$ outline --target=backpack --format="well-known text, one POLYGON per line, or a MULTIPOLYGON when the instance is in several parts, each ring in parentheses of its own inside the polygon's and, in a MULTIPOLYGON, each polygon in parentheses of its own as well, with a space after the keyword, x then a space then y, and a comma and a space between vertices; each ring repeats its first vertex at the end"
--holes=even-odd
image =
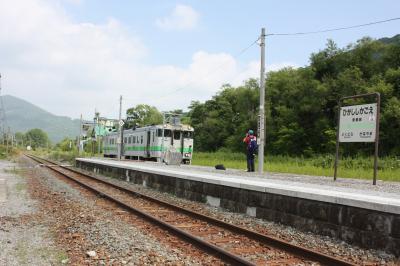
POLYGON ((258 146, 257 142, 255 138, 254 138, 250 139, 250 140, 248 148, 249 152, 254 154, 257 153, 258 153, 258 146))

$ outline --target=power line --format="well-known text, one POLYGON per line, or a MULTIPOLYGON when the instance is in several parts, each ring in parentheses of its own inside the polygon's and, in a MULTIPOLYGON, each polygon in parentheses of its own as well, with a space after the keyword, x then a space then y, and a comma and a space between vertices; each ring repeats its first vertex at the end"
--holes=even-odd
MULTIPOLYGON (((385 23, 393 21, 400 20, 400 17, 395 17, 397 18, 392 18, 384 20, 371 22, 367 23, 349 26, 322 30, 314 31, 303 32, 285 33, 273 33, 267 34, 264 36, 286 36, 307 35, 330 32, 345 30, 356 28, 364 27, 373 25, 385 23)), ((241 50, 236 54, 232 57, 235 58, 235 59, 244 53, 254 45, 260 40, 260 37, 254 41, 246 47, 241 50)), ((224 62, 217 67, 209 71, 201 78, 196 81, 203 80, 211 74, 215 73, 218 70, 222 67, 226 65, 225 64, 224 62)), ((192 81, 179 88, 164 95, 159 96, 158 98, 163 98, 170 95, 182 90, 186 89, 188 85, 189 85, 194 82, 192 81)))
POLYGON ((335 28, 322 30, 314 31, 303 32, 287 33, 276 33, 266 34, 266 36, 289 36, 302 35, 306 35, 322 33, 337 31, 346 30, 356 28, 364 27, 373 25, 378 24, 385 23, 397 20, 400 20, 400 17, 395 17, 397 18, 393 18, 379 21, 371 22, 363 24, 356 25, 344 27, 335 28))

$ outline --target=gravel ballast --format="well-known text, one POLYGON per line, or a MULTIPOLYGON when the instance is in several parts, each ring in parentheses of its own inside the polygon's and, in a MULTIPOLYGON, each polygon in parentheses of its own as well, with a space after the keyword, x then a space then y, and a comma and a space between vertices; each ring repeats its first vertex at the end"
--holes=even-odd
MULTIPOLYGON (((30 174, 32 181, 32 195, 40 204, 42 223, 48 224, 55 237, 58 246, 63 247, 67 255, 68 263, 72 265, 193 265, 209 264, 219 265, 215 258, 203 254, 189 245, 180 243, 173 237, 168 236, 165 232, 159 229, 153 230, 153 226, 116 207, 108 201, 81 188, 75 184, 43 167, 35 167, 30 174), (177 247, 172 244, 176 243, 177 247)), ((25 167, 35 165, 30 159, 24 158, 21 162, 25 167)))

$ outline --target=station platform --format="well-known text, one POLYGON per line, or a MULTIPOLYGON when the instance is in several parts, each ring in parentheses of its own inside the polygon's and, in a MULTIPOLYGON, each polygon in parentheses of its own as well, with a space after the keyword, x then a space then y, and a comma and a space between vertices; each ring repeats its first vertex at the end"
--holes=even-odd
POLYGON ((211 205, 225 208, 232 211, 246 213, 252 216, 292 226, 303 230, 334 237, 366 247, 386 250, 400 256, 400 183, 378 181, 376 186, 372 186, 372 180, 339 179, 334 182, 332 177, 317 177, 291 174, 267 173, 261 175, 238 170, 218 170, 208 167, 184 165, 178 166, 170 166, 152 162, 118 161, 114 159, 92 158, 76 158, 77 166, 87 170, 128 180, 132 182, 190 199, 205 202, 211 205))
MULTIPOLYGON (((366 180, 360 180, 354 183, 344 182, 340 179, 335 181, 341 185, 335 185, 331 178, 327 177, 322 177, 320 184, 309 182, 309 176, 305 176, 289 174, 271 174, 267 173, 262 176, 254 173, 250 173, 235 171, 224 171, 218 170, 214 171, 208 167, 186 166, 171 166, 149 162, 119 161, 107 159, 85 158, 77 158, 78 161, 88 162, 156 174, 207 183, 262 192, 264 192, 319 201, 356 207, 397 214, 400 214, 400 183, 398 193, 382 191, 376 191, 370 181, 366 180), (293 180, 293 176, 297 177, 296 181, 293 180)), ((378 186, 382 187, 383 185, 381 181, 378 186)))

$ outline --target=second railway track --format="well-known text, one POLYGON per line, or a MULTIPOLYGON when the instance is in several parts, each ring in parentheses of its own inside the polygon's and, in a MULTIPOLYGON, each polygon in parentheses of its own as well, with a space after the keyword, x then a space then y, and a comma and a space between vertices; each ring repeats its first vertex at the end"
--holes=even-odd
POLYGON ((324 265, 354 265, 343 260, 295 245, 290 243, 212 218, 196 212, 148 196, 133 190, 82 172, 72 168, 63 166, 48 160, 30 155, 26 156, 62 175, 97 194, 101 195, 132 213, 139 216, 187 241, 208 253, 228 263, 235 265, 311 265, 317 263, 324 265))

